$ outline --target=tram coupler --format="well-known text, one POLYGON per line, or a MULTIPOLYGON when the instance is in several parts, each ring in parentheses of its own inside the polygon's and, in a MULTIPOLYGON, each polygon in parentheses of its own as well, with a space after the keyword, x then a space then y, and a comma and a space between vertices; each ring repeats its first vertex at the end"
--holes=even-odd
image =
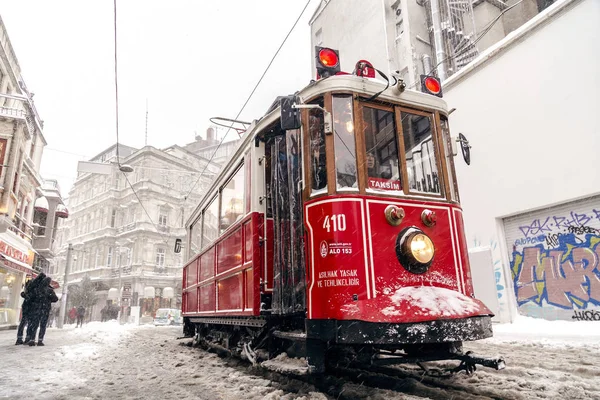
POLYGON ((461 364, 457 367, 452 370, 452 372, 458 372, 464 370, 468 374, 473 373, 476 369, 476 365, 479 364, 486 367, 491 368, 498 370, 503 370, 506 366, 504 359, 501 357, 488 358, 475 355, 472 351, 469 351, 464 354, 455 354, 454 357, 456 359, 461 360, 461 364))

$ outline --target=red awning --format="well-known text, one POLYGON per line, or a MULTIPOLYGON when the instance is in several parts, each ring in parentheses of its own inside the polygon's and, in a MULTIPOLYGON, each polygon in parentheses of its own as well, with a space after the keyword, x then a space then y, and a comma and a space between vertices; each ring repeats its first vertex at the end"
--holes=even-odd
POLYGON ((36 211, 45 212, 47 213, 49 209, 49 205, 48 200, 43 196, 38 198, 35 202, 34 207, 36 211))
POLYGON ((60 218, 68 218, 69 215, 67 207, 62 204, 58 204, 55 211, 55 215, 60 218))

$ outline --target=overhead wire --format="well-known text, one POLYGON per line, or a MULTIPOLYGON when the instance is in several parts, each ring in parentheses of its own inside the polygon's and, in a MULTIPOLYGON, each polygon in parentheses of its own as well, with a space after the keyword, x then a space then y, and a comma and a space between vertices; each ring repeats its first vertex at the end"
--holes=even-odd
POLYGON ((115 96, 115 107, 116 129, 116 157, 118 166, 120 166, 119 149, 119 106, 118 83, 118 54, 117 31, 117 0, 114 0, 114 62, 114 66, 115 96))
MULTIPOLYGON (((116 158, 118 167, 121 168, 121 161, 119 155, 119 103, 118 80, 118 52, 117 29, 117 0, 114 0, 113 4, 114 14, 114 58, 115 102, 116 133, 116 158)), ((133 193, 139 202, 146 215, 156 230, 162 237, 165 244, 168 244, 168 241, 155 223, 141 200, 127 176, 126 172, 121 171, 133 193)))
MULTIPOLYGON (((254 94, 276 58, 282 48, 293 31, 306 10, 308 6, 312 0, 308 0, 305 5, 301 12, 290 29, 279 47, 270 61, 256 84, 248 97, 234 119, 237 120, 251 99, 254 94)), ((217 151, 224 141, 224 140, 233 127, 234 123, 232 123, 228 128, 225 134, 206 165, 205 166, 198 178, 184 197, 184 203, 189 197, 189 196, 202 177, 209 164, 211 163, 217 151)))

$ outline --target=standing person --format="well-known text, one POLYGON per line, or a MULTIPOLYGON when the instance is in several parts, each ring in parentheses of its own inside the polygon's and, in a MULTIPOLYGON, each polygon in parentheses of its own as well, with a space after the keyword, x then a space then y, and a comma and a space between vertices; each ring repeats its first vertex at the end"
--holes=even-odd
POLYGON ((59 301, 50 284, 52 278, 44 276, 41 283, 37 286, 31 294, 32 295, 31 302, 32 300, 30 313, 31 317, 28 321, 29 324, 27 330, 28 345, 32 346, 36 346, 35 339, 38 328, 40 328, 37 346, 44 346, 43 339, 44 339, 49 312, 51 308, 51 303, 59 301))
POLYGON ((24 343, 23 338, 24 329, 27 324, 29 316, 31 301, 28 295, 28 291, 31 280, 26 282, 23 290, 20 295, 24 300, 22 304, 22 314, 20 323, 18 328, 17 335, 17 339, 15 345, 20 345, 24 343))
POLYGON ((40 329, 38 337, 38 341, 37 345, 42 346, 44 345, 43 341, 48 323, 49 318, 52 307, 52 303, 56 303, 58 301, 58 297, 51 286, 51 278, 47 276, 42 284, 43 291, 41 299, 42 299, 41 303, 40 303, 42 307, 40 323, 40 329))
POLYGON ((76 327, 82 327, 85 314, 85 309, 82 304, 81 306, 77 307, 77 323, 76 327))
POLYGON ((75 322, 77 315, 77 310, 75 306, 73 306, 71 310, 70 309, 68 316, 69 322, 71 325, 74 321, 75 322))

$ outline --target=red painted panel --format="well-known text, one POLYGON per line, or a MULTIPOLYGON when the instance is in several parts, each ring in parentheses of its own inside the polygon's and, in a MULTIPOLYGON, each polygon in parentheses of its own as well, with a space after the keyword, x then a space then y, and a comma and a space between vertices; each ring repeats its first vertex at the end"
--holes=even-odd
POLYGON ((198 308, 198 301, 197 290, 198 289, 194 288, 187 291, 185 292, 186 296, 186 312, 191 313, 197 312, 198 308))
POLYGON ((245 310, 252 309, 254 308, 253 299, 254 301, 254 278, 253 280, 254 272, 252 267, 248 269, 244 270, 245 278, 245 310))
POLYGON ((209 283, 209 284, 202 286, 198 288, 199 296, 199 311, 215 311, 215 286, 214 282, 209 283))
POLYGON ((464 231, 464 224, 462 215, 462 211, 458 207, 453 210, 456 222, 456 232, 458 232, 458 237, 460 254, 459 255, 462 262, 462 268, 464 283, 464 290, 466 295, 470 296, 474 296, 474 292, 472 282, 472 277, 471 275, 467 244, 464 231))
POLYGON ((266 241, 267 245, 266 252, 266 258, 265 275, 266 279, 264 279, 265 283, 265 291, 272 291, 273 287, 273 270, 274 248, 274 225, 273 219, 266 219, 266 241))
POLYGON ((197 283, 198 273, 198 258, 197 258, 189 264, 187 265, 185 279, 186 277, 185 286, 183 287, 188 287, 193 285, 197 283))
POLYGON ((218 291, 218 310, 241 310, 243 299, 242 293, 243 287, 243 275, 241 272, 227 278, 217 281, 218 291))
POLYGON ((321 319, 344 317, 339 308, 354 301, 366 299, 371 297, 369 283, 365 265, 366 251, 363 241, 363 221, 362 199, 331 199, 313 202, 305 207, 305 219, 309 235, 311 254, 309 254, 308 287, 309 318, 321 319), (340 224, 340 215, 344 217, 340 224))
POLYGON ((458 261, 455 257, 456 250, 453 246, 452 240, 453 232, 450 207, 446 205, 400 200, 367 199, 368 215, 369 219, 367 225, 371 229, 367 231, 367 243, 373 251, 374 269, 374 274, 381 283, 376 282, 375 287, 378 295, 392 292, 403 286, 436 286, 460 291, 461 286, 456 274, 460 272, 456 263, 458 261), (430 237, 435 247, 434 259, 428 271, 422 274, 416 274, 408 271, 400 264, 395 251, 395 246, 400 232, 409 227, 415 227, 420 229, 430 237), (385 209, 389 204, 404 209, 405 216, 400 226, 396 227, 389 224, 385 217, 385 209), (426 208, 436 213, 437 219, 436 226, 428 227, 421 221, 421 214, 426 208))
POLYGON ((215 248, 213 247, 206 251, 200 258, 200 264, 199 283, 214 276, 215 274, 214 270, 215 262, 215 248))
POLYGON ((240 224, 235 231, 222 241, 217 244, 217 274, 222 273, 242 264, 242 230, 240 224))
POLYGON ((254 239, 252 229, 252 219, 243 225, 244 227, 244 263, 252 261, 253 253, 253 245, 254 239))
POLYGON ((480 302, 462 293, 462 272, 460 268, 458 244, 455 240, 457 233, 449 205, 440 202, 412 201, 401 199, 385 199, 367 196, 335 196, 323 200, 317 199, 305 205, 305 221, 308 232, 308 292, 309 318, 374 321, 402 323, 428 321, 441 318, 448 319, 490 314, 489 310, 480 302), (396 255, 396 245, 400 232, 409 227, 416 227, 424 231, 435 244, 435 255, 429 270, 422 274, 415 274, 408 271, 400 264, 396 255), (385 209, 390 204, 404 209, 405 216, 400 226, 390 226, 385 217, 385 209), (424 209, 430 209, 437 214, 437 224, 432 227, 425 226, 421 220, 421 214, 424 209))

